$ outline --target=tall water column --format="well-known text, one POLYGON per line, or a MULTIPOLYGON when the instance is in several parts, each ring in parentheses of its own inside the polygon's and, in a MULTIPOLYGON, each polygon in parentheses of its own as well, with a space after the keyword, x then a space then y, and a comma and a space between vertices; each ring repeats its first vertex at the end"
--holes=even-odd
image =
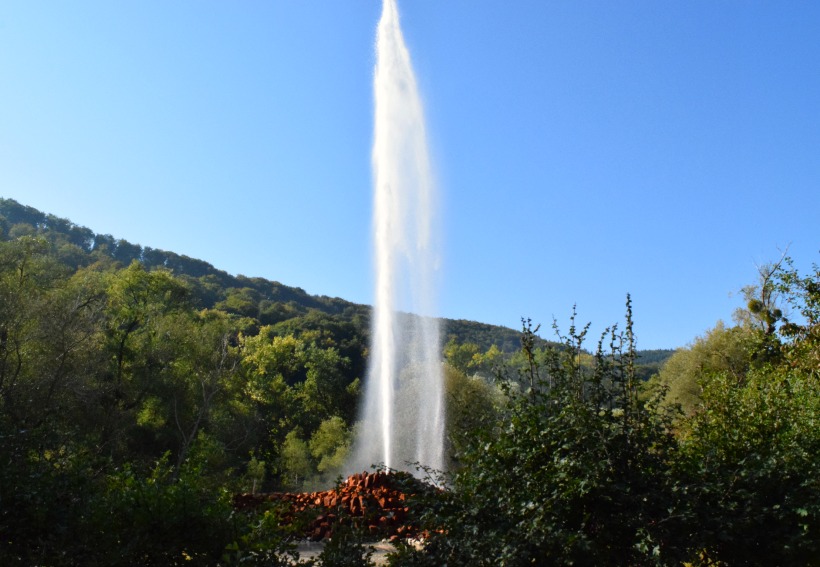
POLYGON ((374 202, 373 232, 374 246, 375 288, 369 367, 358 433, 350 466, 351 470, 363 470, 375 464, 383 464, 391 468, 409 470, 407 463, 417 462, 439 469, 443 469, 444 409, 439 322, 434 318, 438 254, 436 219, 437 200, 426 136, 424 114, 408 50, 404 42, 395 0, 384 0, 382 14, 377 31, 374 89, 375 99, 374 141, 372 157, 374 202))

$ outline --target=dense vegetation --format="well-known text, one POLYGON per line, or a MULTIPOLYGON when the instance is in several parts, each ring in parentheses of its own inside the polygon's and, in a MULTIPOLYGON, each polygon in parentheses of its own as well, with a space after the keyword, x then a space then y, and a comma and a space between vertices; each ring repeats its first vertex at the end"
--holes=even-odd
MULTIPOLYGON (((333 484, 351 442, 361 379, 365 371, 370 309, 337 298, 317 297, 276 282, 226 274, 204 262, 101 235, 56 217, 6 199, 0 201, 0 536, 0 564, 71 564, 82 556, 85 564, 171 563, 185 557, 219 558, 228 544, 245 541, 253 531, 231 512, 230 494, 247 490, 302 489, 333 484), (200 524, 195 537, 187 531, 200 524)), ((465 321, 444 321, 453 344, 493 353, 493 360, 512 356, 512 330, 465 321)))
MULTIPOLYGON (((290 537, 275 508, 249 513, 232 510, 232 493, 327 486, 334 481, 349 448, 367 352, 369 308, 257 278, 227 275, 204 262, 119 241, 8 200, 0 200, 0 559, 2 565, 280 565, 290 537)), ((629 306, 623 331, 613 327, 591 351, 585 348, 586 329, 571 322, 568 332, 547 343, 527 321, 521 333, 465 321, 445 321, 449 339, 445 347, 450 472, 439 480, 449 489, 418 505, 416 520, 431 532, 425 549, 401 548, 392 560, 394 565, 681 565, 818 565, 820 522, 820 271, 799 275, 786 258, 762 270, 759 283, 746 289, 747 304, 731 327, 722 323, 678 352, 636 352, 629 306)), ((354 533, 329 546, 323 565, 367 564, 354 533)))
POLYGON ((522 352, 529 362, 519 380, 506 380, 506 402, 494 420, 479 425, 464 446, 458 469, 443 478, 451 490, 419 507, 420 521, 433 534, 423 552, 407 548, 400 551, 401 565, 820 565, 820 309, 820 269, 808 276, 799 275, 785 258, 775 265, 762 268, 760 284, 747 289, 747 308, 739 310, 735 327, 722 325, 675 354, 648 385, 637 377, 630 307, 623 333, 615 329, 601 340, 592 364, 585 364, 582 343, 587 330, 571 326, 562 349, 552 349, 544 359, 532 347, 532 329, 525 325, 522 352))

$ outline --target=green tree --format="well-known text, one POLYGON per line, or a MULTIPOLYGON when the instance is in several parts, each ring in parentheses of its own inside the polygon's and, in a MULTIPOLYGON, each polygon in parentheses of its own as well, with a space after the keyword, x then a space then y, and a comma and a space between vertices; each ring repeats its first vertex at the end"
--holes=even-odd
POLYGON ((765 278, 772 287, 770 298, 776 292, 797 312, 794 318, 772 313, 771 303, 761 300, 763 306, 749 311, 764 314, 759 324, 746 326, 754 331, 745 335, 752 365, 742 380, 726 370, 715 371, 705 379, 699 411, 681 425, 681 458, 678 464, 679 491, 687 496, 686 505, 690 520, 689 530, 705 564, 752 565, 817 565, 820 552, 820 455, 820 383, 817 363, 818 269, 808 276, 800 276, 785 257, 765 278))
POLYGON ((256 493, 259 486, 261 486, 265 478, 266 472, 266 463, 252 455, 247 465, 247 476, 251 482, 251 493, 256 493))
POLYGON ((724 373, 739 383, 743 383, 751 366, 754 352, 753 345, 757 331, 747 326, 726 327, 721 321, 703 336, 696 339, 690 347, 680 349, 668 359, 653 382, 666 389, 665 403, 680 405, 685 415, 692 415, 701 403, 703 389, 711 376, 717 373, 724 373))
POLYGON ((503 405, 503 392, 478 375, 469 376, 449 365, 445 365, 445 381, 447 442, 451 468, 457 468, 461 453, 467 448, 475 432, 486 428, 499 417, 498 413, 503 405))
POLYGON ((682 457, 679 462, 680 490, 687 496, 686 508, 691 516, 688 528, 692 540, 701 550, 704 564, 751 565, 816 565, 820 546, 820 425, 820 385, 815 378, 785 370, 755 369, 748 374, 746 383, 740 386, 726 373, 713 375, 704 390, 702 408, 687 424, 682 443, 682 457))
POLYGON ((679 561, 684 555, 676 526, 671 464, 676 452, 669 420, 643 399, 634 369, 635 355, 630 308, 624 333, 611 332, 609 352, 599 344, 593 367, 582 365, 582 345, 586 331, 572 325, 560 349, 551 349, 543 366, 535 364, 534 331, 528 324, 523 328, 523 354, 528 361, 526 378, 534 387, 519 395, 509 388, 510 400, 497 422, 479 432, 463 454, 462 465, 451 478, 452 491, 426 502, 426 513, 421 522, 434 533, 423 554, 428 564, 479 565, 632 565, 679 561))
POLYGON ((83 495, 88 493, 99 465, 86 444, 90 432, 83 427, 91 376, 96 372, 94 363, 95 331, 103 302, 95 290, 83 285, 83 273, 69 279, 67 271, 56 262, 50 244, 43 238, 24 237, 0 244, 0 404, 0 562, 22 564, 40 562, 39 558, 55 552, 80 534, 75 521, 83 512, 83 495))
POLYGON ((340 416, 333 416, 323 421, 310 439, 309 446, 311 454, 317 463, 316 470, 327 480, 331 480, 331 476, 339 473, 345 462, 351 445, 351 433, 345 421, 340 416))
POLYGON ((100 445, 112 455, 126 450, 129 429, 133 426, 135 414, 141 403, 149 394, 159 376, 172 362, 176 354, 175 345, 164 332, 166 318, 187 309, 187 288, 167 271, 160 270, 149 272, 139 263, 134 262, 128 268, 112 273, 106 290, 107 302, 106 312, 107 318, 104 330, 106 354, 109 358, 109 371, 100 377, 96 399, 104 414, 100 430, 100 445))
POLYGON ((301 431, 297 428, 290 431, 286 436, 281 449, 281 460, 283 472, 283 482, 287 487, 294 488, 300 488, 305 481, 313 472, 313 464, 311 460, 309 447, 302 437, 301 431))
POLYGON ((344 421, 351 422, 355 417, 356 408, 358 397, 358 380, 350 381, 349 374, 349 360, 340 356, 339 351, 332 347, 322 349, 314 343, 308 345, 304 353, 305 357, 304 362, 306 373, 305 379, 299 388, 306 414, 319 417, 334 416, 341 416, 344 421))
POLYGON ((500 349, 494 343, 483 353, 473 355, 471 362, 471 369, 476 373, 486 377, 491 377, 495 375, 498 367, 503 361, 504 355, 500 349))
POLYGON ((226 290, 226 296, 224 300, 217 303, 214 308, 248 317, 258 317, 259 313, 259 304, 261 300, 260 294, 255 289, 244 287, 246 288, 230 288, 226 290))
POLYGON ((128 464, 106 475, 104 488, 91 498, 86 517, 82 519, 83 531, 78 541, 72 543, 63 565, 76 565, 78 559, 88 566, 180 565, 206 566, 217 565, 226 547, 235 539, 241 518, 233 516, 228 495, 225 491, 216 490, 209 484, 201 462, 187 460, 181 470, 171 464, 166 454, 144 472, 128 464))
POLYGON ((782 340, 782 352, 785 364, 809 375, 817 376, 820 365, 820 267, 814 264, 810 274, 803 276, 793 267, 791 259, 786 257, 783 267, 778 273, 777 289, 793 313, 791 317, 783 317, 780 332, 782 340))
POLYGON ((474 357, 479 356, 480 352, 478 345, 471 343, 457 344, 453 336, 444 347, 444 357, 447 363, 457 370, 465 374, 469 374, 473 367, 473 361, 474 357))
MULTIPOLYGON (((164 429, 176 439, 174 450, 178 469, 186 459, 193 444, 203 431, 214 438, 224 436, 231 431, 232 408, 221 409, 230 403, 229 396, 236 391, 233 383, 238 380, 239 352, 232 342, 236 335, 232 320, 222 312, 206 310, 198 313, 184 312, 172 317, 166 317, 160 331, 176 351, 169 356, 169 363, 158 373, 149 391, 157 395, 146 400, 161 400, 165 407, 164 429)), ((231 444, 236 439, 224 438, 224 444, 231 444)))

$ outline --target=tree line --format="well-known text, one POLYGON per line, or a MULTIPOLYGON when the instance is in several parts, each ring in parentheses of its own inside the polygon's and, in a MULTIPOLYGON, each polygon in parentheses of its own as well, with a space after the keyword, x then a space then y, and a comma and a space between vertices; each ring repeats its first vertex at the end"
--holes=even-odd
POLYGON ((779 261, 761 268, 759 281, 745 289, 746 305, 736 312, 734 326, 721 323, 686 348, 679 349, 650 381, 641 380, 635 367, 637 355, 629 300, 623 329, 614 327, 601 336, 591 361, 583 348, 588 329, 573 322, 562 339, 563 347, 540 352, 533 348, 534 328, 525 320, 521 354, 529 363, 503 381, 504 399, 496 416, 476 426, 460 449, 460 467, 438 479, 450 489, 418 505, 419 521, 432 535, 423 550, 401 547, 396 565, 729 565, 820 565, 820 287, 820 267, 802 276, 786 256, 779 261))
MULTIPOLYGON (((275 506, 249 513, 233 510, 230 497, 238 492, 322 488, 334 483, 356 430, 356 411, 367 358, 368 309, 339 300, 312 296, 260 278, 233 277, 202 266, 198 275, 145 253, 123 248, 71 224, 3 200, 0 245, 0 561, 10 565, 292 565, 292 534, 275 506)), ((458 322, 443 349, 447 398, 448 472, 425 471, 446 489, 422 494, 410 515, 429 535, 423 548, 400 546, 389 560, 394 565, 812 565, 820 553, 820 375, 820 269, 801 275, 785 257, 762 269, 731 324, 722 323, 676 352, 636 352, 630 302, 622 328, 614 326, 588 348, 587 327, 572 319, 566 332, 556 322, 554 341, 541 339, 538 327, 524 320, 515 351, 506 331, 493 341, 491 327, 458 322)), ((337 538, 319 565, 368 565, 360 533, 337 538)))
MULTIPOLYGON (((146 562, 169 564, 183 556, 220 557, 227 544, 252 535, 253 520, 238 522, 230 506, 230 494, 258 490, 299 490, 332 485, 344 462, 353 434, 361 380, 366 367, 370 309, 333 298, 308 296, 304 291, 259 278, 232 277, 203 262, 117 240, 7 199, 0 201, 0 479, 0 556, 5 564, 73 564, 77 557, 94 556, 107 565, 146 562), (188 525, 203 525, 200 536, 190 538, 188 525)), ((476 324, 484 342, 491 341, 492 326, 476 324)), ((461 321, 457 328, 470 330, 470 323, 461 321)))

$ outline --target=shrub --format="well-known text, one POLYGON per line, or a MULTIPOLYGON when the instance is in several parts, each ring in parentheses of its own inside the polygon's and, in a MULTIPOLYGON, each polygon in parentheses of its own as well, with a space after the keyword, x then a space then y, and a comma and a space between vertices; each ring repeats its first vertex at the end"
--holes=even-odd
POLYGON ((95 544, 95 564, 89 560, 86 564, 112 565, 214 565, 234 536, 229 495, 226 491, 215 490, 206 481, 201 466, 187 461, 178 472, 168 463, 169 455, 165 454, 147 474, 139 474, 131 465, 125 465, 118 471, 108 476, 106 488, 93 503, 89 527, 90 534, 95 544))
POLYGON ((750 371, 743 386, 739 387, 733 377, 723 374, 711 376, 704 388, 704 400, 699 412, 692 418, 682 442, 682 457, 679 461, 681 491, 687 494, 691 537, 703 551, 702 558, 734 565, 820 565, 820 401, 820 384, 814 377, 767 368, 750 371))
MULTIPOLYGON (((625 332, 607 331, 609 351, 603 350, 604 338, 599 342, 593 367, 579 364, 587 328, 577 330, 573 319, 568 336, 562 336, 562 345, 549 351, 546 364, 540 365, 534 358, 535 331, 527 320, 523 326, 522 349, 529 362, 522 377, 523 391, 517 394, 508 386, 509 402, 502 416, 493 426, 480 430, 462 456, 462 467, 449 478, 451 489, 441 497, 425 502, 421 520, 432 533, 423 554, 440 564, 480 566, 550 564, 611 565, 654 564, 677 559, 684 552, 676 539, 672 469, 675 447, 668 417, 639 395, 640 382, 635 375, 635 345, 632 331, 631 308, 628 300, 625 332)), ((402 549, 403 561, 412 553, 402 549)))

